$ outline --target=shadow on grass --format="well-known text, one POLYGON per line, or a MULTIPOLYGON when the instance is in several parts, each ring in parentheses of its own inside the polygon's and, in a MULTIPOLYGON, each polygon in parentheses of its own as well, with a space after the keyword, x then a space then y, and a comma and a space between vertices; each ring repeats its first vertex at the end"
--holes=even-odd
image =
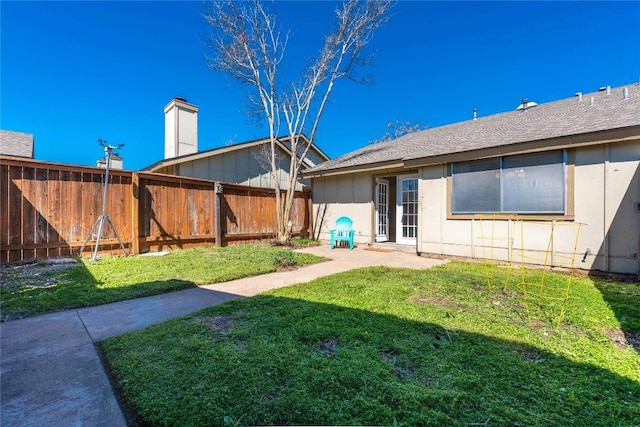
MULTIPOLYGON (((487 425, 530 426, 564 425, 588 426, 635 425, 640 417, 640 383, 589 363, 580 363, 534 346, 439 325, 434 314, 431 322, 415 321, 369 311, 284 297, 261 295, 204 310, 187 317, 104 341, 102 346, 125 400, 137 411, 140 425, 180 425, 203 426, 245 425, 365 425, 448 426, 487 425)), ((611 356, 625 358, 624 368, 617 367, 618 373, 633 370, 627 354, 611 356)))
POLYGON ((3 267, 2 278, 2 287, 0 291, 1 321, 11 320, 64 310, 88 307, 180 290, 197 286, 191 281, 175 279, 143 282, 117 287, 104 286, 104 282, 96 278, 81 261, 73 265, 42 263, 3 267))
POLYGON ((631 346, 640 354, 640 283, 631 281, 625 282, 609 281, 601 276, 592 276, 595 287, 599 290, 604 300, 615 314, 620 324, 620 330, 610 330, 605 332, 620 346, 631 346))

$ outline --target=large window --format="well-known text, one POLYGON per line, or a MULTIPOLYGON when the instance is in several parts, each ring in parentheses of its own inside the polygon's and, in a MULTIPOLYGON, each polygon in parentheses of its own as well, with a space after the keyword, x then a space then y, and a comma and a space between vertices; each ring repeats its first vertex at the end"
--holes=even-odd
POLYGON ((566 197, 567 191, 565 167, 566 161, 564 151, 557 151, 520 155, 500 158, 456 163, 451 165, 452 182, 451 195, 452 214, 493 213, 550 214, 564 214, 566 210, 566 197))

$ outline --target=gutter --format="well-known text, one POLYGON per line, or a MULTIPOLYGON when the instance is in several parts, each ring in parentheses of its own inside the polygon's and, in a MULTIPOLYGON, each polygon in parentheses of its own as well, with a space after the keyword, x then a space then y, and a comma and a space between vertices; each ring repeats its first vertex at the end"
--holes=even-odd
POLYGON ((316 178, 347 174, 357 172, 362 172, 377 171, 387 169, 405 169, 404 163, 400 160, 393 160, 388 162, 375 164, 377 166, 371 166, 372 164, 361 165, 357 166, 351 166, 340 168, 323 170, 316 172, 313 171, 301 173, 301 178, 316 178))

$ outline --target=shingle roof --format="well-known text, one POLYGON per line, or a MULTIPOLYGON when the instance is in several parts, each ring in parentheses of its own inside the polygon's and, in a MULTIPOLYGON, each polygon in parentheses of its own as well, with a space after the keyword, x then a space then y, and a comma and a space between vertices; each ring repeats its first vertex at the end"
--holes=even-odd
POLYGON ((32 134, 4 130, 0 130, 0 155, 4 155, 20 157, 33 158, 34 156, 34 143, 33 145, 34 138, 32 134))
POLYGON ((305 175, 335 171, 347 168, 365 169, 380 164, 426 158, 527 142, 622 128, 640 125, 640 86, 636 83, 624 87, 612 88, 608 95, 606 90, 582 95, 582 100, 577 96, 532 107, 525 110, 507 112, 420 131, 406 135, 397 139, 378 144, 371 144, 305 171, 305 175), (628 98, 623 97, 626 91, 628 98))

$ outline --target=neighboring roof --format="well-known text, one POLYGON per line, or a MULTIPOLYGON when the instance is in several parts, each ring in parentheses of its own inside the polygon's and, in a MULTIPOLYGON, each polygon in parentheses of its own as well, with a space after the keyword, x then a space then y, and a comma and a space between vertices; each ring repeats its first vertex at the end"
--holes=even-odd
MULTIPOLYGON (((152 172, 161 168, 196 160, 215 156, 256 146, 260 146, 269 143, 270 138, 264 138, 255 140, 231 145, 199 152, 161 160, 153 164, 142 169, 144 171, 148 171, 152 172)), ((289 137, 282 137, 277 139, 277 143, 282 150, 290 154, 290 150, 286 143, 289 137)), ((326 160, 330 160, 328 156, 314 144, 312 144, 311 148, 326 160)), ((303 138, 308 140, 305 135, 301 135, 303 138)))
MULTIPOLYGON (((323 163, 304 172, 305 177, 359 170, 364 170, 385 166, 413 166, 447 162, 446 158, 458 153, 473 152, 497 147, 512 148, 519 144, 540 140, 542 144, 554 145, 562 141, 552 143, 548 140, 640 126, 640 86, 634 83, 623 87, 613 88, 538 105, 524 110, 516 110, 420 131, 406 135, 395 140, 370 145, 323 163)), ((631 129, 640 137, 640 129, 631 129)))
POLYGON ((19 157, 34 158, 34 136, 30 134, 5 130, 0 130, 0 155, 5 155, 19 157))

